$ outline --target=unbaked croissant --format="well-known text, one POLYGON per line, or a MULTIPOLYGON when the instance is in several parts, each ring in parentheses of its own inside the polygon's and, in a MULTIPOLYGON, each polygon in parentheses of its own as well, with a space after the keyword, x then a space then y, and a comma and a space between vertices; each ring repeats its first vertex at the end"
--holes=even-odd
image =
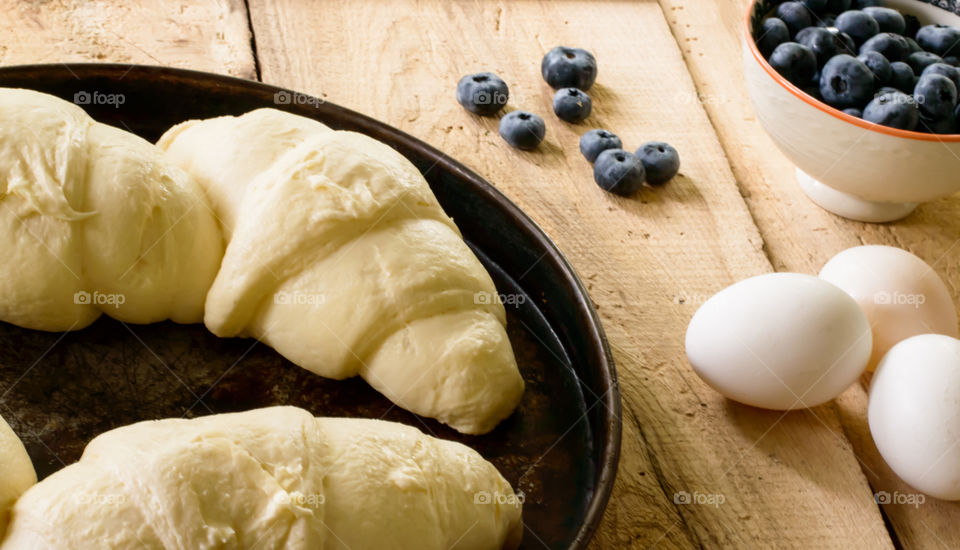
POLYGON ((324 376, 341 379, 358 374, 398 405, 424 416, 433 417, 465 433, 486 433, 515 409, 525 389, 505 329, 505 312, 490 276, 464 242, 452 220, 445 215, 422 175, 408 160, 387 145, 358 133, 332 130, 321 123, 273 109, 260 109, 240 116, 185 122, 169 130, 158 143, 171 160, 193 175, 207 193, 228 241, 223 262, 206 300, 205 323, 212 332, 223 337, 243 335, 259 338, 296 364, 324 376))
POLYGON ((2 417, 0 417, 0 540, 2 540, 9 520, 9 512, 15 501, 25 491, 36 482, 36 475, 31 461, 22 443, 2 417))
POLYGON ((204 300, 223 253, 222 237, 202 191, 186 173, 164 160, 161 150, 131 133, 95 121, 79 107, 50 95, 27 90, 0 88, 0 258, 0 320, 28 328, 53 331, 83 328, 103 313, 126 322, 145 323, 169 319, 186 324, 202 320, 204 300))
POLYGON ((32 487, 17 501, 2 550, 82 550, 91 549, 204 550, 208 549, 361 550, 419 549, 426 550, 516 548, 522 535, 521 500, 493 466, 465 445, 431 438, 410 427, 386 421, 313 417, 306 411, 291 407, 278 407, 190 420, 177 419, 143 422, 104 433, 89 444, 80 460, 32 487))

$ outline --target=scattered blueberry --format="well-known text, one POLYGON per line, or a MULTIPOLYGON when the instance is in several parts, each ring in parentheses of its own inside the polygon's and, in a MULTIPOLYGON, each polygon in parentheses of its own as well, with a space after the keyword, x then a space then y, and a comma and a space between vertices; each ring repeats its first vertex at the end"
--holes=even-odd
POLYGON ((810 48, 794 42, 786 42, 778 46, 771 55, 769 59, 770 65, 780 74, 789 81, 799 87, 803 87, 812 80, 817 66, 816 56, 810 48))
POLYGON ((584 91, 589 89, 595 81, 597 74, 597 63, 595 57, 588 51, 583 49, 560 46, 552 49, 544 55, 541 65, 542 78, 554 89, 574 87, 584 91))
POLYGON ((499 125, 499 133, 508 144, 518 149, 529 150, 536 148, 544 138, 545 132, 545 124, 542 118, 535 114, 524 111, 512 111, 501 118, 499 125))
POLYGON ((881 33, 872 37, 863 44, 860 48, 860 53, 864 53, 870 51, 875 51, 883 55, 891 62, 898 61, 906 61, 910 52, 910 47, 905 38, 902 36, 891 33, 881 33))
POLYGON ((916 102, 908 95, 902 92, 896 91, 876 96, 865 108, 862 116, 864 120, 882 125, 905 130, 913 130, 918 123, 919 115, 916 102))
POLYGON ((940 74, 950 79, 958 89, 960 93, 960 69, 944 63, 935 63, 926 67, 921 74, 921 78, 928 74, 940 74))
POLYGON ((942 58, 934 53, 923 51, 911 53, 909 56, 907 62, 911 67, 915 74, 921 74, 927 66, 937 63, 942 62, 942 58))
POLYGON ((797 1, 788 1, 779 5, 776 10, 776 16, 785 23, 793 36, 802 29, 811 26, 813 23, 810 12, 803 4, 797 1))
POLYGON ((874 76, 875 85, 885 85, 890 79, 892 75, 892 70, 889 61, 883 56, 876 52, 867 52, 857 57, 862 62, 870 69, 874 76))
POLYGON ((919 29, 916 35, 916 40, 921 47, 926 50, 935 53, 940 56, 947 55, 948 52, 958 54, 956 47, 960 41, 960 29, 944 25, 935 24, 933 25, 927 25, 919 29))
POLYGON ((840 109, 851 107, 860 107, 868 102, 873 94, 874 84, 874 75, 867 66, 856 58, 842 53, 830 59, 821 71, 820 84, 820 92, 827 104, 840 109))
POLYGON ((609 149, 602 152, 596 159, 594 165, 594 178, 597 184, 605 190, 623 196, 628 196, 640 189, 645 179, 645 170, 641 161, 633 154, 622 149, 609 149))
POLYGON ((509 91, 506 83, 494 73, 482 72, 462 77, 458 83, 456 93, 457 100, 467 111, 486 116, 493 115, 506 105, 509 95, 509 91))
POLYGON ((858 118, 862 118, 863 114, 861 110, 860 109, 852 108, 846 108, 848 109, 843 109, 843 112, 847 114, 858 118))
POLYGON ((861 8, 863 12, 872 17, 879 24, 879 32, 889 32, 902 35, 906 27, 906 22, 902 14, 894 9, 883 7, 879 4, 861 8))
POLYGON ((891 62, 891 77, 887 84, 905 93, 912 93, 915 86, 916 77, 912 69, 906 62, 891 62))
POLYGON ((839 53, 844 46, 840 40, 836 35, 825 28, 813 27, 809 27, 797 34, 797 42, 811 49, 814 53, 819 67, 825 64, 830 58, 839 53))
POLYGON ((756 41, 758 48, 764 57, 768 57, 779 44, 786 42, 790 40, 790 32, 786 25, 781 19, 775 17, 771 17, 764 20, 761 25, 760 34, 756 41))
POLYGON ((926 74, 919 79, 914 90, 915 97, 922 115, 929 119, 939 120, 952 114, 957 104, 957 87, 949 78, 940 74, 926 74))
POLYGON ((680 165, 679 155, 676 149, 667 143, 663 142, 647 142, 635 151, 635 155, 641 162, 645 170, 647 183, 651 185, 659 185, 665 183, 671 179, 678 173, 680 165))
POLYGON ((841 31, 846 33, 851 36, 857 45, 862 44, 880 32, 879 26, 876 20, 865 12, 857 10, 850 10, 840 14, 836 20, 835 26, 841 31))
POLYGON ((589 162, 593 163, 602 152, 608 149, 622 149, 622 143, 619 137, 609 131, 601 129, 593 129, 583 134, 580 139, 579 143, 580 151, 589 162))
POLYGON ((590 115, 592 108, 592 102, 589 96, 584 92, 576 88, 562 88, 555 93, 553 101, 553 109, 555 114, 562 120, 574 123, 585 120, 590 115))

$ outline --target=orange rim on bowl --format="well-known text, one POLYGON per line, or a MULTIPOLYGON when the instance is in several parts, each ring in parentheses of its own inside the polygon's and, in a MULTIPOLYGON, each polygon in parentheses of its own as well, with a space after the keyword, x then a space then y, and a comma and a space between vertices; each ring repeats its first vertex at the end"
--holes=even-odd
POLYGON ((772 78, 792 94, 806 103, 834 117, 868 130, 897 137, 926 141, 951 142, 960 142, 960 134, 931 134, 894 128, 872 123, 845 113, 822 102, 810 96, 780 75, 767 61, 758 50, 753 34, 751 18, 759 0, 752 0, 747 8, 744 20, 744 32, 752 55, 772 78))

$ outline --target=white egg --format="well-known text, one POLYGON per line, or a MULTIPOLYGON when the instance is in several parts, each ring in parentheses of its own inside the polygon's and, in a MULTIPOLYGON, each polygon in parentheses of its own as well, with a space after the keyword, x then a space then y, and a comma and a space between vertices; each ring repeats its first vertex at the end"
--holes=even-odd
POLYGON ((873 332, 873 351, 867 369, 872 370, 887 351, 897 343, 911 336, 930 333, 958 337, 957 316, 951 296, 946 286, 931 267, 918 257, 902 249, 887 246, 869 245, 855 247, 842 251, 827 262, 818 276, 842 288, 858 302, 866 314, 873 332))
POLYGON ((717 293, 703 304, 691 319, 686 335, 686 354, 695 371, 708 384, 725 396, 739 402, 763 408, 783 410, 816 406, 835 397, 857 379, 864 369, 870 354, 872 337, 866 317, 855 301, 841 289, 816 277, 792 273, 771 273, 743 280, 717 293))
POLYGON ((899 477, 915 489, 932 496, 948 500, 960 500, 960 340, 944 335, 926 334, 911 337, 895 345, 881 360, 873 376, 869 395, 868 416, 870 430, 877 447, 887 463, 899 477))

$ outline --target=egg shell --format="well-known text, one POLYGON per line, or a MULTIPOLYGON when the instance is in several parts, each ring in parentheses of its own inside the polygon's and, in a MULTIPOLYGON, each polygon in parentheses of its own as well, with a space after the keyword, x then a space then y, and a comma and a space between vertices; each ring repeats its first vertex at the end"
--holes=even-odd
POLYGON ((826 281, 809 275, 790 273, 772 273, 745 279, 717 293, 701 306, 691 320, 686 333, 686 350, 689 361, 698 375, 709 385, 728 398, 746 404, 769 409, 784 410, 816 406, 834 398, 858 378, 865 367, 870 354, 872 338, 868 322, 862 310, 848 294, 826 281))
POLYGON ((944 335, 927 334, 914 336, 898 343, 883 357, 874 374, 869 394, 868 419, 870 430, 880 454, 895 473, 913 488, 933 497, 949 500, 960 500, 960 340, 944 335))
POLYGON ((900 341, 918 334, 934 333, 958 337, 957 314, 950 294, 946 286, 934 270, 920 258, 902 249, 888 246, 868 245, 850 248, 837 254, 824 265, 819 276, 843 289, 855 299, 864 310, 873 331, 873 350, 867 370, 872 370, 887 351, 900 341))

